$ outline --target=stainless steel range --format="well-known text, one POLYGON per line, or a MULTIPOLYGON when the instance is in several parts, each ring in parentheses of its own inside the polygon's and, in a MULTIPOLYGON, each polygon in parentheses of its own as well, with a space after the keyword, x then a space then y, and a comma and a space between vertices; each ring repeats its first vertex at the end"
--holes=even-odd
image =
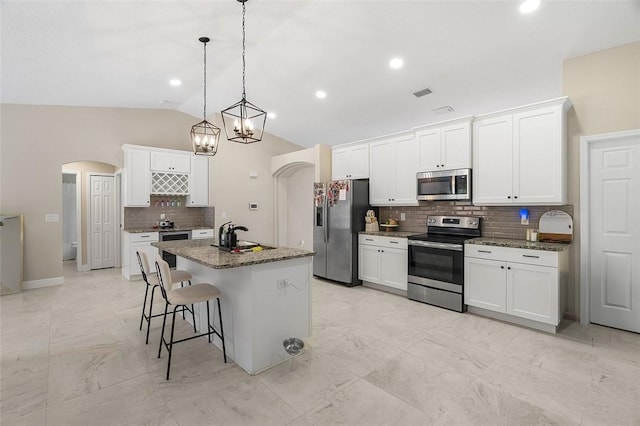
POLYGON ((470 238, 480 237, 480 218, 469 216, 428 216, 427 221, 427 233, 408 237, 409 252, 408 259, 408 295, 409 299, 438 306, 459 312, 465 311, 464 298, 464 241, 470 238))

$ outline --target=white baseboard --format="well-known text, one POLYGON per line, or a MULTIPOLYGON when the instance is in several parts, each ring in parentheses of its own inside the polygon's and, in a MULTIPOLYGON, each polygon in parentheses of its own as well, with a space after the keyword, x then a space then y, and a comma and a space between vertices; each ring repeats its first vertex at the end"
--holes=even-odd
POLYGON ((64 284, 64 277, 57 277, 53 278, 43 279, 38 280, 22 281, 22 290, 27 290, 47 287, 58 286, 64 284))

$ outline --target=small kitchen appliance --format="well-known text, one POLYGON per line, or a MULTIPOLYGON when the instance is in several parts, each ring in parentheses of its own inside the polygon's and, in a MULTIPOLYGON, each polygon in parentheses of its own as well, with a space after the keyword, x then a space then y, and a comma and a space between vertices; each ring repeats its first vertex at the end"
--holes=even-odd
POLYGON ((456 169, 454 170, 447 170, 424 172, 419 172, 416 174, 417 182, 417 199, 423 201, 446 200, 471 200, 471 169, 456 169))
POLYGON ((230 251, 238 247, 238 240, 235 231, 248 231, 247 227, 232 224, 231 222, 228 222, 219 227, 219 248, 223 250, 230 251), (228 228, 224 229, 225 225, 228 228))
POLYGON ((407 293, 409 299, 438 306, 459 312, 465 311, 464 298, 464 241, 471 238, 480 237, 480 218, 471 216, 429 216, 426 221, 428 233, 408 236, 408 288, 407 293))

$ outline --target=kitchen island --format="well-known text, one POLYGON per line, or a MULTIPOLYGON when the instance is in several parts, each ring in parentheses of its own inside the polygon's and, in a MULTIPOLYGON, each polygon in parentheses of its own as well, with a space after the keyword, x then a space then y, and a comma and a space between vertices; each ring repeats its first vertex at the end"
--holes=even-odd
MULTIPOLYGON (((227 355, 252 376, 290 358, 283 349, 283 341, 289 337, 308 338, 311 333, 311 285, 313 252, 299 249, 279 247, 265 247, 263 251, 234 253, 219 249, 212 239, 159 242, 151 243, 155 248, 177 255, 177 268, 189 271, 193 276, 193 283, 207 282, 215 285, 221 292, 222 313, 227 355)), ((206 330, 206 304, 195 305, 196 325, 199 330, 206 330)), ((211 319, 215 328, 219 328, 218 317, 212 310, 211 319)), ((215 336, 214 343, 221 348, 221 341, 215 336)))

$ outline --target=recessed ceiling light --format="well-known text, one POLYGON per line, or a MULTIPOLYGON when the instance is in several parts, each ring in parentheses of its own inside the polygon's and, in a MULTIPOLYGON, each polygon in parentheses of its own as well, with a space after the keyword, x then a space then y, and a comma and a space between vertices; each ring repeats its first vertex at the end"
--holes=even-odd
POLYGON ((171 86, 180 86, 182 84, 181 80, 177 79, 171 79, 169 82, 171 86))
POLYGON ((398 69, 402 68, 403 64, 403 59, 399 58, 394 58, 390 60, 389 65, 392 69, 398 69))
POLYGON ((317 90, 315 94, 316 97, 322 99, 326 98, 327 95, 325 91, 321 90, 317 90))
POLYGON ((276 118, 276 114, 273 112, 269 112, 267 115, 267 117, 271 119, 275 119, 276 118))
POLYGON ((541 0, 525 0, 521 3, 520 8, 519 7, 521 13, 530 13, 534 11, 540 6, 541 2, 541 0))

